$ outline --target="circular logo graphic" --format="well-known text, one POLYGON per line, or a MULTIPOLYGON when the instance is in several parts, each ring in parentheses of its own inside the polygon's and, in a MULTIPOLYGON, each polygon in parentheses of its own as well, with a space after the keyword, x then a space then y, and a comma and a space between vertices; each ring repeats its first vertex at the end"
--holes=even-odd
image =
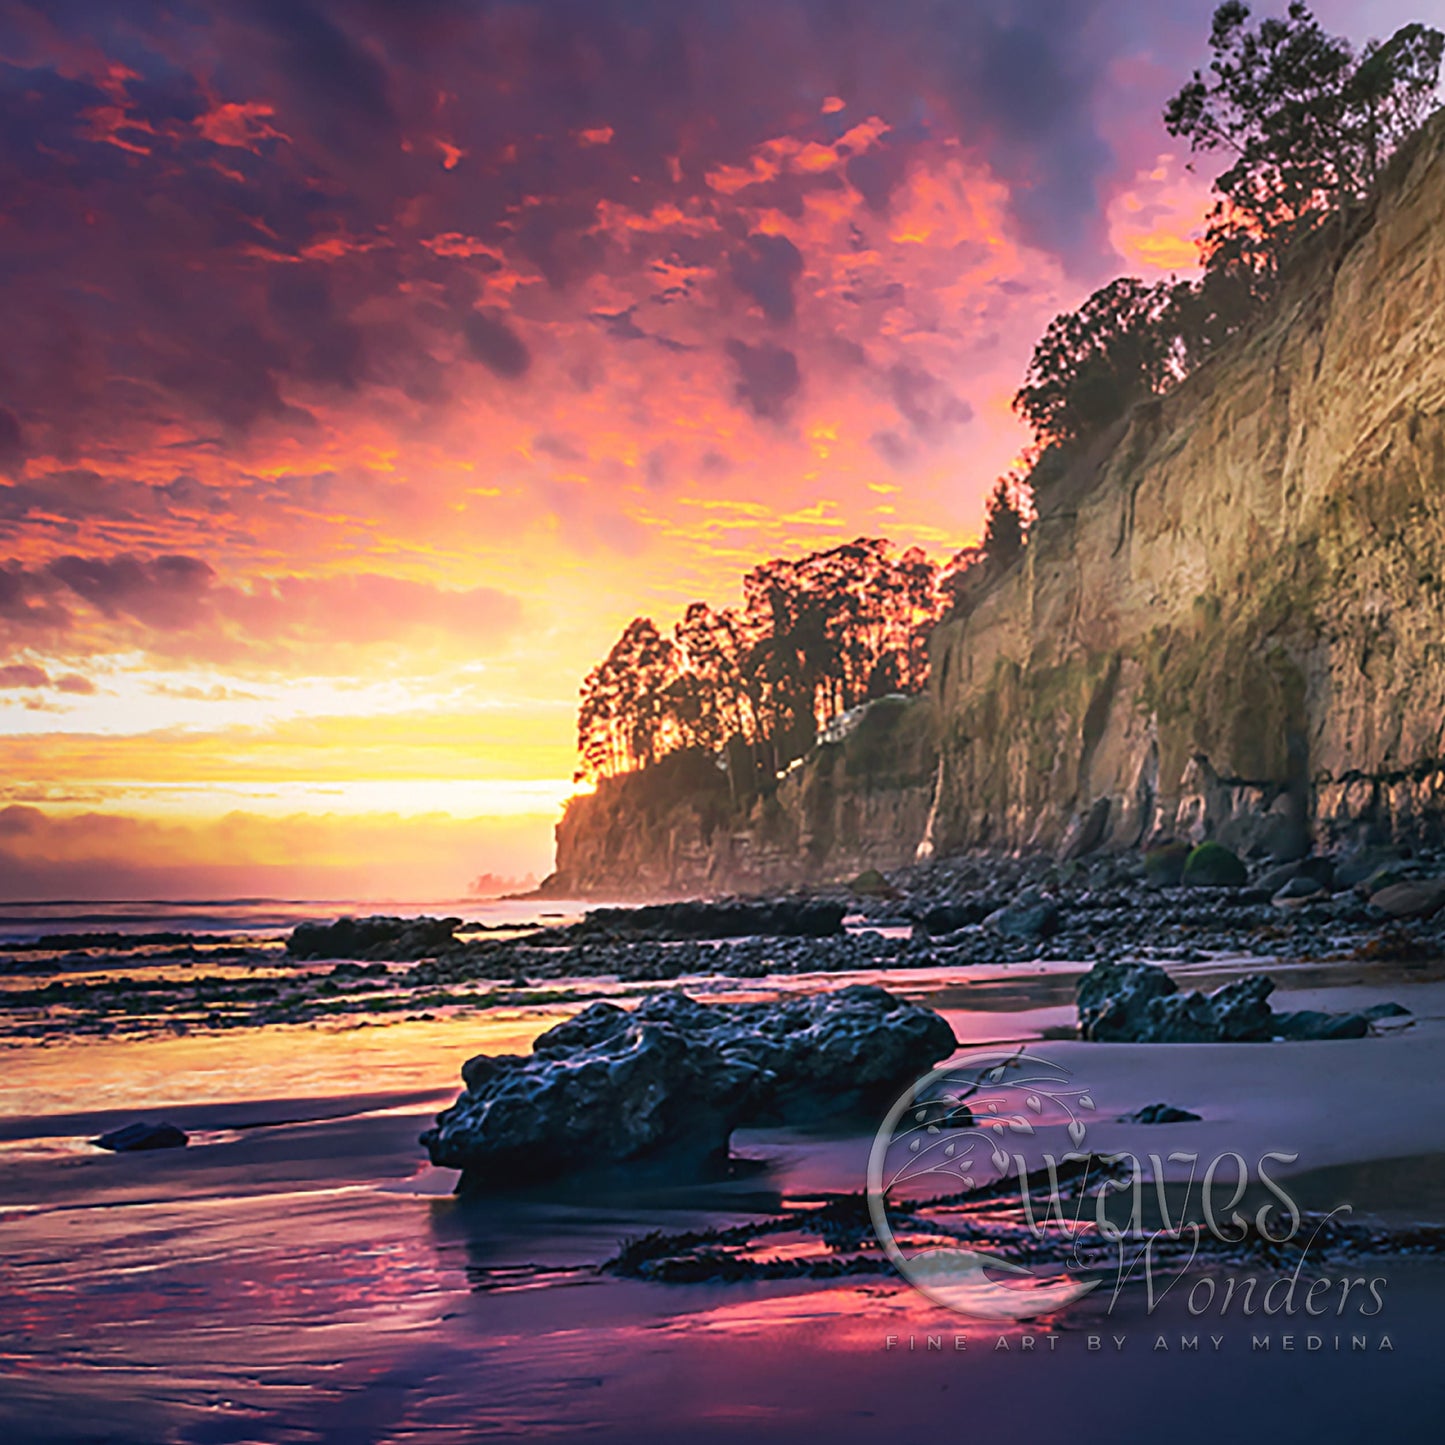
POLYGON ((868 1164, 866 1195, 872 1226, 886 1255, 909 1283, 938 1305, 977 1318, 1023 1320, 1058 1311, 1095 1288, 1099 1279, 1078 1279, 1075 1247, 1092 1225, 1080 1217, 1090 1156, 1082 1150, 1087 1130, 1081 1115, 1095 1107, 1086 1089, 1074 1086, 1066 1068, 1022 1051, 956 1061, 930 1073, 909 1088, 892 1107, 875 1136, 868 1164), (1046 1147, 1056 1135, 1060 1152, 1046 1147))

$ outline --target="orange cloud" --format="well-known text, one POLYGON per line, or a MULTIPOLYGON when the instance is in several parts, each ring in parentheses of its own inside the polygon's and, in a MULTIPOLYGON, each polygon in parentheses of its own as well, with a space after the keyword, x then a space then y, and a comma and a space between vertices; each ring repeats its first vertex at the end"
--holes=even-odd
MULTIPOLYGON (((58 791, 131 821, 107 845, 111 880, 128 849, 183 868, 188 847, 213 862, 218 808, 269 818, 246 834, 245 868, 342 840, 283 830, 266 810, 333 784, 352 815, 420 817, 426 808, 368 802, 382 785, 549 785, 570 777, 576 684, 634 614, 671 621, 692 598, 733 602, 742 572, 762 559, 878 533, 944 553, 977 539, 984 495, 1026 439, 1008 404, 1037 334, 1116 264, 1094 237, 1099 193, 1109 198, 1109 241, 1133 266, 1173 267, 1198 220, 1200 189, 1163 158, 1109 169, 1089 77, 1122 75, 1093 59, 1112 22, 1060 24, 1023 54, 982 12, 963 50, 916 20, 884 23, 856 6, 817 31, 808 16, 718 7, 716 43, 701 44, 687 7, 655 6, 622 42, 606 6, 578 12, 576 44, 560 51, 537 7, 457 12, 455 35, 401 24, 387 8, 321 4, 328 56, 295 45, 287 6, 178 40, 98 9, 85 35, 49 26, 20 61, 67 84, 25 88, 3 140, 16 158, 0 252, 25 284, 7 295, 7 394, 0 416, 0 644, 0 778, 65 823, 58 791), (678 52, 694 57, 689 87, 662 84, 678 52), (1040 96, 1023 127, 1001 93, 1040 96)), ((57 866, 80 867, 79 832, 28 824, 14 834, 57 866)), ((466 873, 524 871, 507 859, 469 858, 466 873)))
POLYGON ((1213 202, 1208 184, 1198 176, 1185 170, 1177 157, 1162 153, 1149 169, 1139 171, 1129 184, 1118 190, 1109 201, 1106 212, 1111 243, 1133 270, 1143 274, 1186 274, 1199 267, 1199 241, 1205 229, 1205 217, 1213 202))

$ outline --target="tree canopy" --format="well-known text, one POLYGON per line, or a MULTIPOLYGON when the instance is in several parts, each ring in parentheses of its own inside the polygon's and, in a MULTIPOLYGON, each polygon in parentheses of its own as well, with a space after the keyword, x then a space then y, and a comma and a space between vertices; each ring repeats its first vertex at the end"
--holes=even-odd
POLYGON ((718 612, 702 601, 690 604, 668 638, 647 618, 636 618, 582 685, 577 737, 585 776, 599 777, 642 768, 679 749, 702 748, 717 752, 737 740, 751 750, 758 767, 777 771, 807 751, 823 723, 854 705, 892 693, 920 691, 927 679, 927 635, 947 607, 950 574, 972 556, 941 568, 915 547, 898 554, 886 540, 862 539, 795 560, 775 559, 753 569, 743 580, 743 605, 718 612))
POLYGON ((1192 152, 1223 152, 1230 161, 1212 183, 1216 198, 1201 245, 1202 276, 1196 281, 1145 282, 1124 276, 1095 291, 1078 310, 1056 316, 1037 345, 1014 406, 1033 428, 1044 458, 1106 428, 1141 399, 1167 391, 1251 319, 1278 289, 1281 270, 1299 240, 1368 198, 1390 156, 1435 108, 1445 34, 1417 22, 1358 50, 1347 40, 1329 35, 1301 0, 1291 3, 1283 17, 1254 22, 1241 0, 1228 0, 1215 11, 1209 43, 1212 57, 1207 73, 1198 71, 1165 106, 1164 123, 1171 136, 1188 139, 1192 152))

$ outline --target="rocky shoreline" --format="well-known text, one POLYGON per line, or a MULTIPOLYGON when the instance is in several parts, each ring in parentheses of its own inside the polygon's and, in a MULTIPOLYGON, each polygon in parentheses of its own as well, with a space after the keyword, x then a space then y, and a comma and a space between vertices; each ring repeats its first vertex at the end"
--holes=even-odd
POLYGON ((456 918, 370 918, 299 924, 284 947, 239 936, 78 934, 0 944, 0 1038, 201 1031, 362 1018, 431 1017, 440 1012, 568 1004, 599 996, 586 980, 646 987, 701 976, 733 978, 909 969, 958 969, 1019 963, 1199 965, 1214 960, 1346 964, 1413 977, 1429 977, 1445 957, 1445 856, 1383 850, 1276 865, 1241 861, 1219 849, 1195 850, 1194 882, 1185 879, 1188 849, 1086 860, 971 856, 858 878, 852 886, 772 896, 595 909, 576 924, 497 930, 456 918))

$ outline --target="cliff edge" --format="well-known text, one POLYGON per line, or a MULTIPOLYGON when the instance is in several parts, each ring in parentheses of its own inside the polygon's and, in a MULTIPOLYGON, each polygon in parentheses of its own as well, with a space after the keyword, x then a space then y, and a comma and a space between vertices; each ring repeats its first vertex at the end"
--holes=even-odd
POLYGON ((744 889, 847 877, 865 867, 894 868, 924 851, 1043 849, 1068 854, 1135 847, 1161 837, 1215 838, 1242 851, 1290 858, 1317 846, 1445 833, 1445 121, 1437 120, 1397 160, 1371 211, 1321 237, 1271 313, 1166 397, 1135 410, 1109 447, 1047 496, 1020 564, 961 616, 934 632, 930 697, 873 707, 850 739, 819 748, 764 796, 736 804, 725 774, 693 759, 688 781, 661 790, 643 774, 611 780, 570 806, 558 830, 557 892, 633 895, 744 889))
POLYGON ((1436 122, 1398 163, 1372 212, 1303 271, 1268 318, 1166 398, 1138 410, 1093 477, 1069 479, 1078 498, 1041 518, 1019 567, 967 618, 941 627, 933 640, 933 685, 943 723, 939 847, 1131 847, 1163 833, 1283 854, 1364 834, 1404 836, 1445 823, 1445 125, 1436 122))

